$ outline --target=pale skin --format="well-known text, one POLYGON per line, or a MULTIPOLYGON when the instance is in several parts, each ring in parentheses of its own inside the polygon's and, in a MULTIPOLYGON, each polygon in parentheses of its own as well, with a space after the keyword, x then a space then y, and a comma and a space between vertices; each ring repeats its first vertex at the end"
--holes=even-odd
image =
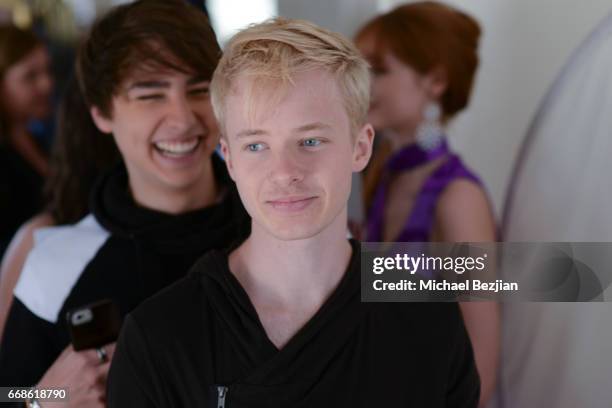
MULTIPOLYGON (((125 79, 121 92, 112 98, 113 115, 109 117, 103 115, 100 109, 94 106, 91 111, 95 124, 103 132, 112 133, 127 167, 129 187, 135 202, 141 206, 172 214, 177 214, 209 206, 217 200, 220 192, 216 183, 210 158, 218 142, 219 133, 210 102, 208 88, 209 82, 197 76, 175 71, 160 70, 156 72, 141 73, 125 79), (159 142, 188 143, 194 139, 201 139, 194 150, 180 157, 166 157, 156 147, 159 142)), ((47 371, 37 386, 41 388, 66 387, 70 390, 70 400, 63 404, 54 402, 53 407, 104 407, 106 379, 110 363, 101 364, 95 350, 76 352, 69 346, 47 371)), ((115 347, 114 343, 105 347, 110 361, 115 347)))
MULTIPOLYGON (((388 52, 373 65, 372 104, 368 118, 375 128, 386 130, 392 153, 415 142, 415 132, 422 120, 425 107, 428 103, 439 100, 448 86, 443 68, 436 68, 425 74, 420 74, 388 52)), ((459 179, 450 183, 442 193, 436 205, 433 228, 430 234, 430 241, 451 242, 496 242, 494 215, 490 203, 482 187, 469 180, 459 179)), ((480 407, 486 405, 495 390, 500 349, 500 317, 498 304, 493 302, 462 302, 460 306, 468 333, 473 346, 477 368, 481 379, 480 407)), ((447 158, 443 157, 397 175, 390 185, 384 217, 383 236, 385 241, 394 241, 401 231, 412 211, 417 196, 425 181, 447 158)), ((358 46, 367 58, 375 48, 374 38, 366 37, 360 40, 358 46)))
MULTIPOLYGON (((252 219, 252 232, 249 238, 228 256, 230 269, 245 289, 271 342, 279 349, 285 346, 303 325, 309 321, 334 290, 345 272, 352 252, 346 237, 347 205, 352 173, 363 170, 370 157, 374 132, 369 124, 352 130, 334 78, 322 69, 297 74, 278 105, 260 110, 251 118, 244 106, 245 80, 239 78, 225 104, 225 136, 221 142, 228 169, 238 188, 242 200, 252 219)), ((257 99, 265 106, 266 97, 257 99)))

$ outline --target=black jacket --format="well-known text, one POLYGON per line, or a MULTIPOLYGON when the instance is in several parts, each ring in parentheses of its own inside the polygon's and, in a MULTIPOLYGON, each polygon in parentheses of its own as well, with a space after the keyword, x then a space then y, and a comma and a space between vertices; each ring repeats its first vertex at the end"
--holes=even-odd
POLYGON ((188 276, 145 302, 127 317, 118 342, 108 379, 108 408, 171 407, 220 407, 233 408, 256 407, 458 407, 473 408, 477 406, 480 387, 470 344, 457 303, 360 303, 360 245, 352 240, 353 255, 348 269, 335 291, 310 321, 279 351, 269 339, 245 291, 229 270, 227 251, 213 251, 199 261, 188 276))
POLYGON ((43 230, 27 260, 18 284, 0 348, 0 386, 30 386, 36 383, 69 342, 69 334, 65 320, 66 311, 103 299, 115 300, 123 316, 156 292, 183 277, 198 258, 210 249, 223 248, 245 235, 250 227, 250 221, 239 199, 233 183, 227 174, 224 163, 217 157, 213 156, 215 176, 226 192, 222 201, 209 207, 179 215, 169 215, 137 206, 128 192, 127 175, 124 167, 120 166, 107 174, 94 188, 91 205, 92 213, 77 224, 43 230))

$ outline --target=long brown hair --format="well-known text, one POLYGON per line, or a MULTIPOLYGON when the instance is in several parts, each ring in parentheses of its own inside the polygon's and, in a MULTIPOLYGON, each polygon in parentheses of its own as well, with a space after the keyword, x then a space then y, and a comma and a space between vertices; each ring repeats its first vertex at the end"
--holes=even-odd
POLYGON ((101 133, 94 124, 75 77, 72 77, 66 87, 57 115, 57 124, 54 143, 52 147, 50 161, 50 173, 45 185, 44 192, 47 208, 57 224, 63 224, 74 223, 87 214, 90 190, 101 173, 118 161, 120 157, 114 141, 111 135, 101 133))
MULTIPOLYGON (((0 87, 2 86, 6 72, 14 65, 19 62, 32 51, 43 44, 36 36, 33 32, 20 29, 11 25, 0 25, 0 87)), ((6 103, 9 103, 0 98, 0 145, 6 143, 11 124, 7 114, 6 103)))

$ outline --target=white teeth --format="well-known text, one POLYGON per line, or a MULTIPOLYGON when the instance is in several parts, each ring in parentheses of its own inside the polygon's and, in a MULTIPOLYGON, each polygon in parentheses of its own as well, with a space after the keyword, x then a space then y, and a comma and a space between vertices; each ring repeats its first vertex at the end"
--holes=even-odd
POLYGON ((177 155, 189 153, 195 149, 199 143, 200 139, 198 138, 194 138, 186 141, 163 141, 155 142, 154 145, 160 150, 165 153, 175 154, 177 155))

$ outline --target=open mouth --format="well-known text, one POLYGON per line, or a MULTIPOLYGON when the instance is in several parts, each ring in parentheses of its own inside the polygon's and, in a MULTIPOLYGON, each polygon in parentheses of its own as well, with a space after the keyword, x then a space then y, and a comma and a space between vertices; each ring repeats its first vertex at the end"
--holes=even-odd
POLYGON ((175 158, 185 156, 190 154, 196 151, 203 139, 202 135, 186 139, 169 141, 161 141, 153 142, 154 148, 162 155, 175 158))

